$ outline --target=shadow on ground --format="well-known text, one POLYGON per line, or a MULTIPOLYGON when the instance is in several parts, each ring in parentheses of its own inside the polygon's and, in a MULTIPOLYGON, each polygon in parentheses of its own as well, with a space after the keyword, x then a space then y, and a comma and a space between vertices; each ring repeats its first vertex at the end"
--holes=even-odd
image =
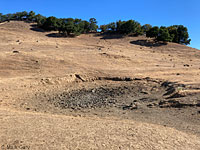
POLYGON ((124 35, 122 34, 108 33, 99 33, 94 36, 100 37, 98 36, 102 37, 99 39, 119 39, 124 37, 124 35))
POLYGON ((37 32, 46 32, 46 31, 40 28, 36 25, 31 25, 31 28, 30 29, 37 32))
POLYGON ((144 40, 135 40, 137 41, 132 41, 129 43, 136 45, 144 46, 149 47, 158 47, 162 46, 167 45, 167 43, 159 42, 144 40))
POLYGON ((63 34, 59 33, 49 33, 51 34, 46 34, 47 37, 56 38, 75 38, 77 36, 73 35, 69 35, 67 36, 63 34))
POLYGON ((58 38, 64 37, 60 35, 62 34, 56 33, 49 33, 51 34, 46 34, 47 37, 58 38))

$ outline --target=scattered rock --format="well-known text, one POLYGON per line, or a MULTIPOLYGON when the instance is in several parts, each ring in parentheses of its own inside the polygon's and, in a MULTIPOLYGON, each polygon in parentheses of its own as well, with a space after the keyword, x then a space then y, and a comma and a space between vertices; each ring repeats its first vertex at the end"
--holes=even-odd
POLYGON ((138 80, 143 80, 140 78, 135 78, 133 79, 137 81, 138 80))
POLYGON ((133 110, 138 108, 137 105, 137 104, 132 103, 129 105, 123 106, 122 110, 123 109, 124 110, 133 110))
POLYGON ((141 93, 147 95, 145 94, 150 94, 147 92, 142 90, 141 93))
POLYGON ((189 104, 181 103, 178 101, 174 100, 170 100, 168 101, 160 101, 159 104, 160 108, 179 108, 190 107, 194 107, 197 105, 195 104, 189 104))
POLYGON ((185 94, 180 92, 176 92, 174 93, 170 96, 167 98, 166 99, 178 98, 185 97, 185 94))
POLYGON ((191 65, 185 64, 184 65, 185 67, 189 67, 191 65))
MULTIPOLYGON (((100 80, 110 80, 110 81, 133 81, 133 79, 130 78, 129 77, 100 77, 100 80)), ((136 80, 134 79, 134 80, 136 80)))
POLYGON ((82 78, 79 74, 75 74, 75 76, 78 80, 79 79, 84 82, 86 80, 82 79, 82 78))
POLYGON ((13 53, 19 53, 19 51, 15 50, 14 49, 13 53))
POLYGON ((138 99, 142 102, 153 102, 157 100, 157 99, 152 98, 148 97, 150 98, 144 98, 138 99))
POLYGON ((157 104, 155 103, 151 103, 153 104, 148 104, 147 107, 152 108, 157 106, 157 104))
POLYGON ((167 92, 162 96, 165 96, 173 94, 176 90, 174 87, 170 87, 166 90, 167 92))
POLYGON ((161 86, 163 87, 167 87, 172 86, 173 83, 171 82, 166 81, 162 83, 161 86))

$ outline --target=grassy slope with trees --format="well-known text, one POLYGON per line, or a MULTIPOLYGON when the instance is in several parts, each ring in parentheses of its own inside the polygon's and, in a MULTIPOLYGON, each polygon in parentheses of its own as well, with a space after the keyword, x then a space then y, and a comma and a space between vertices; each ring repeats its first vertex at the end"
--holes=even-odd
POLYGON ((117 34, 130 35, 136 36, 141 35, 146 35, 146 37, 150 37, 155 39, 155 41, 170 42, 172 42, 182 44, 186 44, 184 45, 190 44, 191 39, 189 39, 188 29, 182 25, 175 25, 167 27, 163 26, 160 27, 156 26, 152 27, 150 24, 146 24, 142 26, 140 23, 134 20, 122 21, 120 20, 116 22, 112 22, 108 24, 104 25, 100 25, 100 27, 98 27, 96 18, 92 18, 88 21, 83 20, 79 19, 67 18, 57 18, 53 16, 49 17, 42 16, 41 14, 34 14, 36 13, 32 11, 28 12, 24 11, 22 12, 18 12, 11 14, 5 14, 0 13, 0 22, 3 22, 12 20, 25 21, 32 22, 36 22, 38 26, 39 27, 47 31, 57 31, 59 32, 61 36, 65 36, 67 37, 71 36, 75 36, 86 33, 97 32, 98 29, 103 33, 117 34))

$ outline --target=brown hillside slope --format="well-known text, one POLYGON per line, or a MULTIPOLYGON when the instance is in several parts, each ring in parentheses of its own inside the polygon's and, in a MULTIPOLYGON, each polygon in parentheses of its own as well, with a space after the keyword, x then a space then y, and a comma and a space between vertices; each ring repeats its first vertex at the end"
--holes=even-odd
POLYGON ((165 150, 178 149, 183 150, 188 149, 200 149, 200 143, 199 138, 192 135, 188 135, 184 133, 179 132, 173 129, 155 125, 138 122, 134 122, 126 120, 105 119, 91 118, 70 117, 49 115, 31 113, 27 113, 15 112, 8 110, 0 110, 1 117, 7 115, 7 117, 1 118, 0 143, 1 145, 20 146, 26 146, 31 148, 29 149, 49 149, 53 150, 58 149, 86 149, 84 150, 93 149, 136 149, 165 150))
POLYGON ((200 53, 198 50, 185 46, 173 43, 166 45, 156 45, 152 46, 144 37, 130 37, 122 38, 101 36, 92 34, 86 35, 82 35, 76 38, 68 38, 54 37, 54 32, 44 32, 27 23, 14 21, 0 25, 0 127, 0 132, 1 136, 0 141, 0 146, 17 146, 19 150, 20 145, 30 149, 200 149, 200 128, 199 111, 200 68, 199 63, 200 53), (121 110, 121 106, 124 109, 129 108, 129 103, 133 103, 132 97, 140 101, 137 104, 139 109, 121 110), (185 97, 181 99, 172 99, 172 101, 178 101, 176 107, 168 98, 174 94, 178 94, 185 97), (62 100, 67 96, 62 92, 69 93, 72 103, 66 104, 62 100), (96 102, 87 102, 88 98, 94 100, 100 98, 104 100, 108 99, 112 102, 103 101, 102 103, 96 102), (165 86, 160 86, 167 80, 181 85, 165 86), (168 90, 167 88, 174 90, 167 98, 163 96, 168 90), (151 100, 158 99, 153 102, 151 101, 145 102, 146 94, 151 100), (150 104, 156 109, 147 108, 150 104), (82 109, 76 107, 78 104, 82 109), (114 98, 118 102, 113 102, 114 98), (71 109, 67 109, 70 104, 71 109))

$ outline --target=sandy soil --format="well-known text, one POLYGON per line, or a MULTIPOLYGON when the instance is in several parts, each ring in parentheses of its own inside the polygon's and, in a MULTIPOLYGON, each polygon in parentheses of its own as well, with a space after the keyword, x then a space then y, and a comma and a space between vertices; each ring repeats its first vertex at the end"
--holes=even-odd
POLYGON ((68 38, 54 37, 54 32, 44 32, 36 28, 33 24, 29 24, 22 22, 8 22, 10 23, 0 24, 0 124, 0 143, 1 149, 105 149, 181 149, 196 150, 200 149, 200 116, 200 68, 199 64, 200 52, 196 49, 173 43, 166 45, 159 44, 153 45, 144 37, 128 37, 122 38, 115 36, 88 34, 90 35, 82 35, 76 38, 68 38))

